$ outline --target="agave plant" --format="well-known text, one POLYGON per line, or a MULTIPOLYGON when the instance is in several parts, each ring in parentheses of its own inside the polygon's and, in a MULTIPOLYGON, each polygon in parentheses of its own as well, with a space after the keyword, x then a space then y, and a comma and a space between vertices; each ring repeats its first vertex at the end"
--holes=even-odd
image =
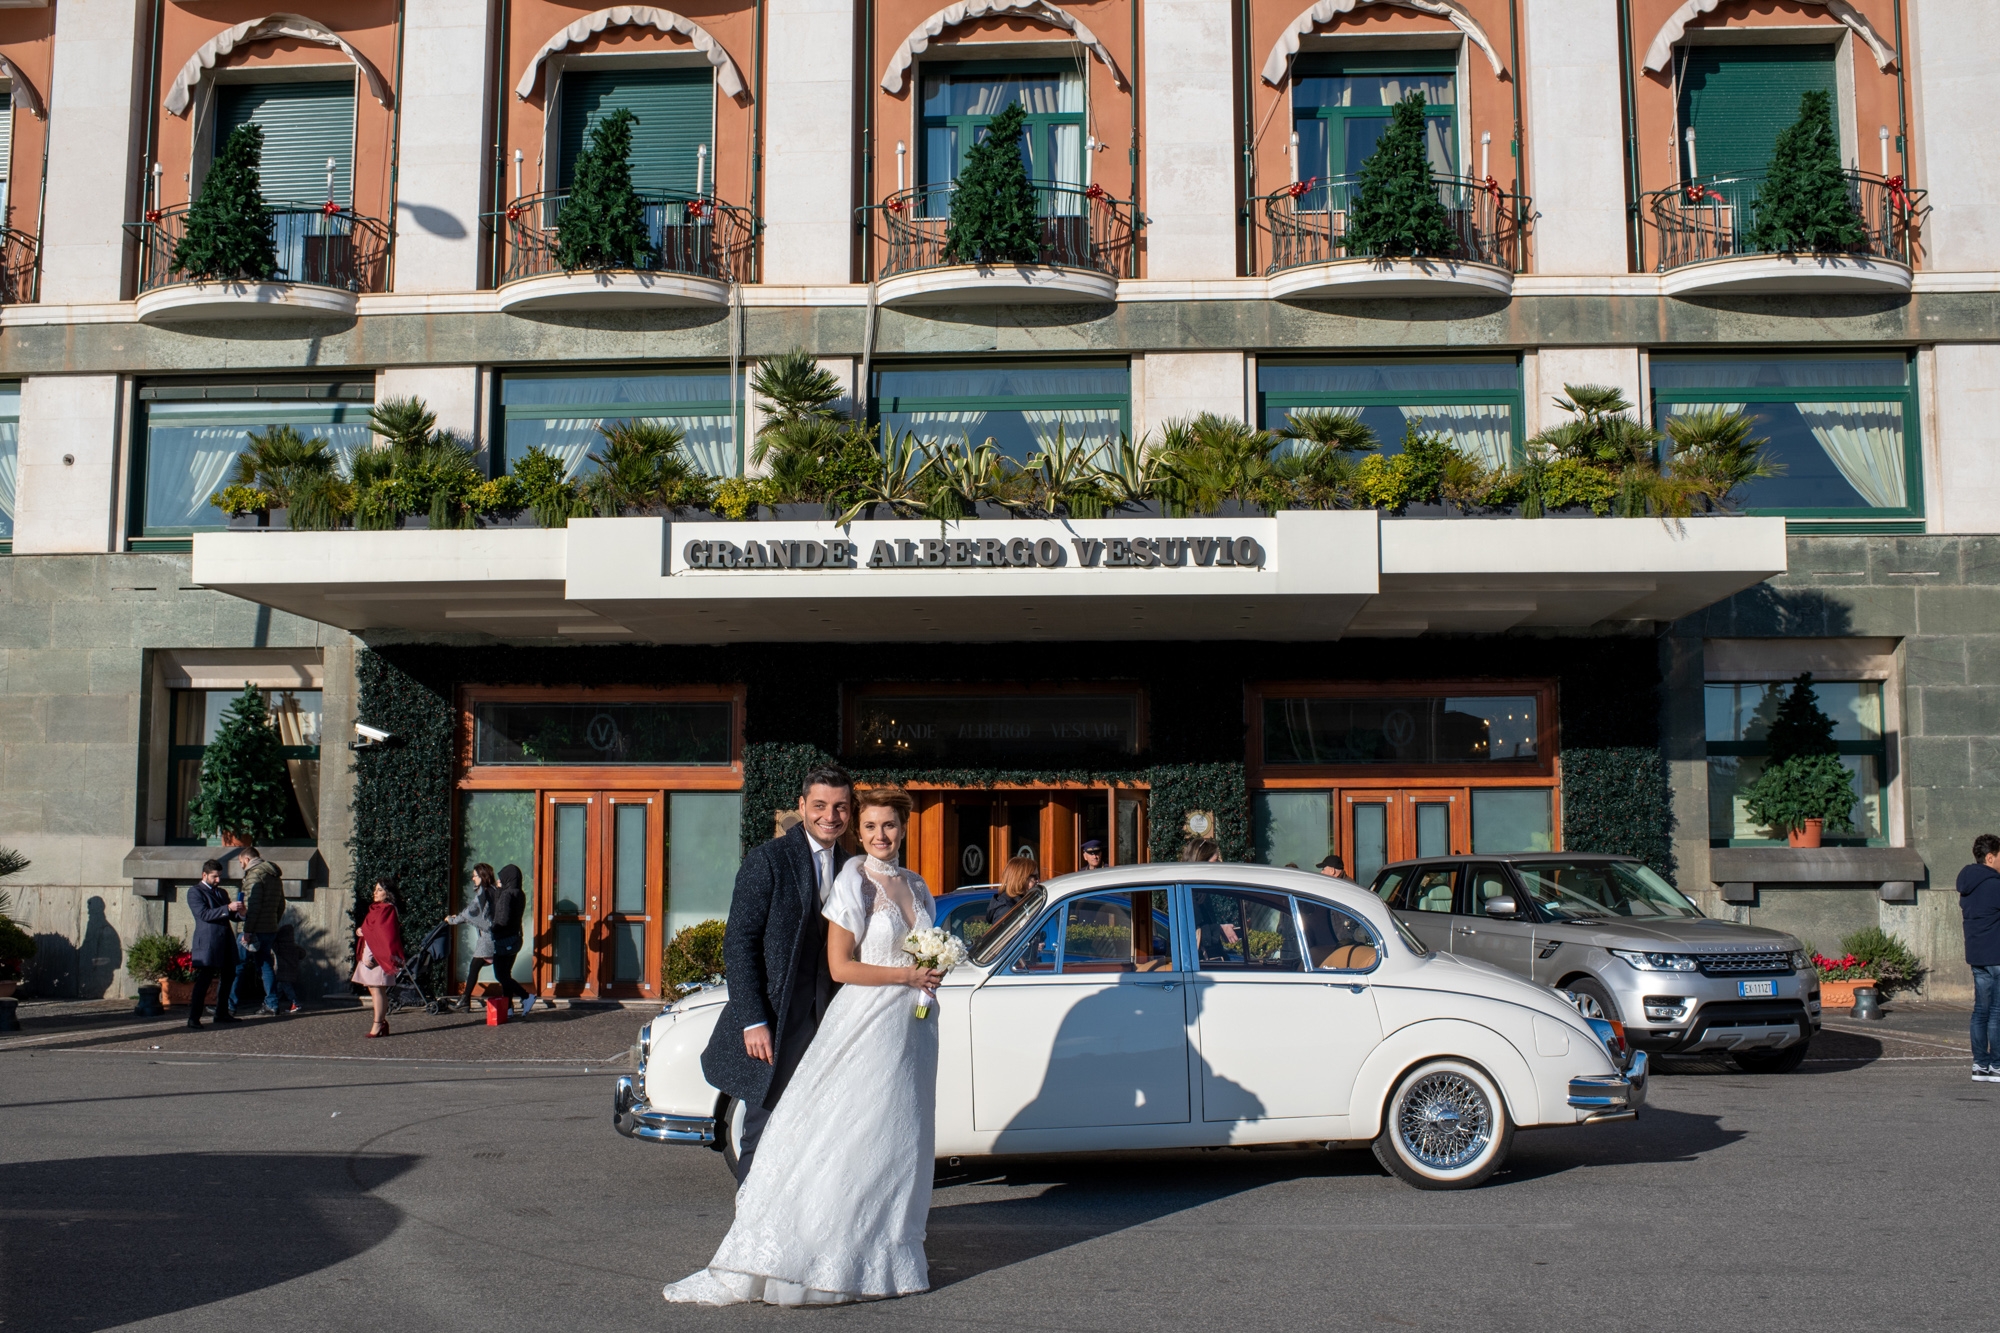
POLYGON ((1118 440, 1103 447, 1100 453, 1096 480, 1109 492, 1112 506, 1143 503, 1155 497, 1160 478, 1158 451, 1121 435, 1118 440))
POLYGON ((1767 438, 1753 437, 1754 419, 1719 405, 1667 419, 1666 430, 1673 444, 1667 475, 1677 502, 1691 512, 1697 504, 1705 511, 1727 511, 1733 490, 1749 482, 1783 474, 1786 466, 1770 457, 1767 438))
POLYGON ((928 502, 936 459, 924 449, 913 433, 885 437, 880 449, 878 470, 860 489, 860 493, 837 518, 838 524, 847 525, 873 506, 883 506, 900 517, 910 517, 924 509, 928 502))
POLYGON ((1044 440, 1041 449, 1027 460, 1025 472, 1029 502, 1043 513, 1054 514, 1059 508, 1072 518, 1091 519, 1102 517, 1116 501, 1097 462, 1106 445, 1086 439, 1069 442, 1064 425, 1059 422, 1054 436, 1044 440))
POLYGON ((970 516, 981 501, 1013 506, 1024 501, 1023 473, 996 447, 991 438, 974 447, 967 435, 957 445, 941 441, 925 441, 919 445, 931 478, 928 506, 931 516, 949 522, 970 516))

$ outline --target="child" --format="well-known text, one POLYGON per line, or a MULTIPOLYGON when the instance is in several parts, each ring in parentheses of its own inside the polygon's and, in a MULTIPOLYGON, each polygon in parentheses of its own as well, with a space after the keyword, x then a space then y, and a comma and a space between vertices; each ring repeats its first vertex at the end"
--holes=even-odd
POLYGON ((291 1015, 300 1012, 295 988, 305 953, 296 943, 293 924, 287 921, 280 925, 273 942, 274 962, 274 977, 273 994, 266 997, 265 1008, 274 1014, 291 1015))

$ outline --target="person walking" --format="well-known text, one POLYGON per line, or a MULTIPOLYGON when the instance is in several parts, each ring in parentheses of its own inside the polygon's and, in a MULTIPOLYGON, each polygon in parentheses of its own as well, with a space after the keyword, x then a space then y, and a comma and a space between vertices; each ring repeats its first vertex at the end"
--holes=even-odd
POLYGON ((253 964, 260 968, 263 993, 262 1006, 267 1013, 276 1014, 274 942, 285 910, 281 872, 278 866, 263 857, 256 846, 245 846, 240 853, 242 896, 244 907, 242 926, 243 965, 238 971, 228 1000, 232 1014, 242 1007, 241 987, 253 964))
POLYGON ((372 888, 372 901, 356 933, 355 945, 357 961, 353 980, 369 990, 374 1020, 367 1035, 371 1038, 389 1035, 387 990, 404 955, 399 917, 399 882, 391 872, 378 878, 372 888))
POLYGON ((845 770, 829 765, 812 769, 802 782, 798 809, 801 821, 781 836, 751 849, 742 860, 735 883, 724 940, 729 999, 700 1060, 709 1083, 745 1106, 745 1119, 737 1147, 736 1171, 739 1183, 747 1178, 766 1123, 815 1035, 837 988, 830 974, 823 908, 849 855, 842 846, 854 816, 854 785, 845 770))
POLYGON ((244 905, 231 901, 227 890, 222 886, 222 867, 216 859, 204 861, 200 881, 189 888, 187 902, 195 923, 190 952, 193 964, 193 986, 187 1022, 189 1029, 199 1029, 210 982, 216 983, 216 1008, 213 1022, 218 1025, 237 1021, 229 1010, 237 963, 237 942, 230 924, 241 915, 244 905))
POLYGON ((503 994, 510 1002, 519 1001, 519 1016, 526 1017, 535 1004, 536 996, 526 990, 514 976, 515 962, 523 946, 524 921, 527 915, 527 900, 522 885, 522 873, 519 867, 511 863, 499 869, 496 886, 488 893, 492 908, 492 927, 494 950, 493 966, 503 994))
POLYGON ((295 928, 289 921, 281 924, 275 935, 272 951, 274 980, 265 1004, 267 1011, 275 1015, 295 1015, 301 1011, 296 989, 304 959, 304 950, 297 944, 295 928))
POLYGON ((1956 884, 1962 914, 1966 959, 1974 978, 1975 998, 1970 1028, 1974 1081, 2000 1082, 2000 836, 1984 833, 1973 840, 1973 862, 1960 871, 1956 884))
POLYGON ((472 891, 459 912, 446 918, 447 922, 454 925, 467 924, 474 928, 474 937, 462 1001, 456 1007, 469 1012, 473 1006, 478 975, 483 968, 493 963, 496 951, 493 929, 493 912, 490 892, 496 885, 495 873, 489 864, 479 863, 472 868, 472 891))

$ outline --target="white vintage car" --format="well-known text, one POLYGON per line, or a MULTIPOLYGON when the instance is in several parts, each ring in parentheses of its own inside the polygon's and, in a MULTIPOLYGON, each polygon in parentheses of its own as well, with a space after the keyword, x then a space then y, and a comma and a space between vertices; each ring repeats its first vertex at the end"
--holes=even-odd
MULTIPOLYGON (((1482 1182, 1504 1161, 1516 1129, 1633 1119, 1645 1095, 1646 1055, 1627 1051, 1613 1024, 1585 1017, 1557 992, 1486 964, 1426 950, 1379 900, 1354 884, 1262 865, 1152 865, 1077 873, 1048 882, 976 940, 971 963, 950 973, 931 1021, 940 1022, 936 1154, 945 1157, 1312 1142, 1372 1149, 1386 1168, 1419 1188, 1465 1188, 1482 1182)), ((742 1108, 705 1081, 699 1060, 727 994, 713 987, 681 999, 642 1031, 638 1073, 618 1080, 613 1121, 624 1135, 657 1142, 717 1146, 732 1158, 742 1108)))

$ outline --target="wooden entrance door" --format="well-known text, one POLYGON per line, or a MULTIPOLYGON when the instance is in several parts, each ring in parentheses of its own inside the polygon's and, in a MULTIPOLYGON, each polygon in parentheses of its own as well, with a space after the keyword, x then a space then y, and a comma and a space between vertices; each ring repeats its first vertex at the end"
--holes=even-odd
POLYGON ((1147 860, 1147 792, 1135 788, 1068 787, 988 790, 936 790, 916 792, 917 810, 904 859, 938 894, 997 882, 1009 857, 1024 853, 1035 857, 1044 879, 1081 869, 1081 845, 1093 839, 1105 845, 1107 865, 1135 864, 1147 860))
POLYGON ((537 940, 537 979, 544 994, 582 998, 650 998, 657 994, 662 915, 664 793, 658 792, 586 791, 544 793, 537 840, 540 883, 550 886, 537 940))
POLYGON ((1470 850, 1469 788, 1350 789, 1339 791, 1339 850, 1353 880, 1368 886, 1385 863, 1417 857, 1450 855, 1470 850))

